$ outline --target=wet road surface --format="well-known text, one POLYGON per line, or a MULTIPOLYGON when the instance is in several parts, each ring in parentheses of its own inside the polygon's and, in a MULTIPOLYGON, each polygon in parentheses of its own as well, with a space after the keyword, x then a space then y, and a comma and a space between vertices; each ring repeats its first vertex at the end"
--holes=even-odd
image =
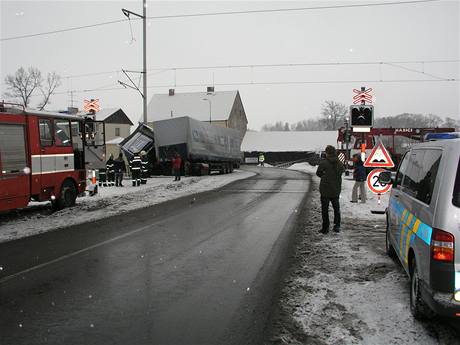
POLYGON ((254 168, 258 175, 246 180, 238 181, 218 190, 187 197, 86 225, 82 225, 0 245, 0 341, 1 345, 20 344, 152 344, 158 345, 231 344, 257 344, 261 342, 287 256, 298 209, 305 200, 309 187, 309 176, 298 172, 266 168, 254 168))

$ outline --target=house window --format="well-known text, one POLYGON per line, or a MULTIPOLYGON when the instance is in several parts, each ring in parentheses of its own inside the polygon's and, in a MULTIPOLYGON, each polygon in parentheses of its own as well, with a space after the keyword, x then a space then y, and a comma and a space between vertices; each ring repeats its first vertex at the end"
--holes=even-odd
POLYGON ((120 133, 120 128, 115 128, 115 136, 120 137, 121 136, 120 133))

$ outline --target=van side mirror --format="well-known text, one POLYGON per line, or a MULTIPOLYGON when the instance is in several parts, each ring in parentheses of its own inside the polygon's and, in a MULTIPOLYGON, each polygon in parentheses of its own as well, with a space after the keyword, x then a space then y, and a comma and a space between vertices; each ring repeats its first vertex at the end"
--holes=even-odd
POLYGON ((381 173, 380 172, 378 179, 379 183, 383 185, 392 184, 393 182, 392 178, 392 174, 391 171, 385 171, 381 173))

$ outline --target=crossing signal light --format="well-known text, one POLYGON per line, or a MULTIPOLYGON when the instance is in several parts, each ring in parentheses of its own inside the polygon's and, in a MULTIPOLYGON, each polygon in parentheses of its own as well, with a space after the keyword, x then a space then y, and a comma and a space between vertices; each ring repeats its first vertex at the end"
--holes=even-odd
POLYGON ((372 127, 373 125, 374 110, 372 105, 351 105, 350 108, 351 127, 372 127))

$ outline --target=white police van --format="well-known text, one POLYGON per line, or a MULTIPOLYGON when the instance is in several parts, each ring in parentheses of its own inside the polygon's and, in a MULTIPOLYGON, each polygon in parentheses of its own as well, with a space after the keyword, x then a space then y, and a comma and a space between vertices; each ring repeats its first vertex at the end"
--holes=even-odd
POLYGON ((410 308, 415 318, 420 319, 431 315, 435 312, 441 315, 460 318, 460 139, 452 138, 426 138, 432 141, 413 146, 402 159, 394 180, 391 179, 391 174, 381 174, 381 183, 393 183, 387 214, 387 227, 386 246, 388 254, 399 259, 411 280, 410 297, 410 308))

